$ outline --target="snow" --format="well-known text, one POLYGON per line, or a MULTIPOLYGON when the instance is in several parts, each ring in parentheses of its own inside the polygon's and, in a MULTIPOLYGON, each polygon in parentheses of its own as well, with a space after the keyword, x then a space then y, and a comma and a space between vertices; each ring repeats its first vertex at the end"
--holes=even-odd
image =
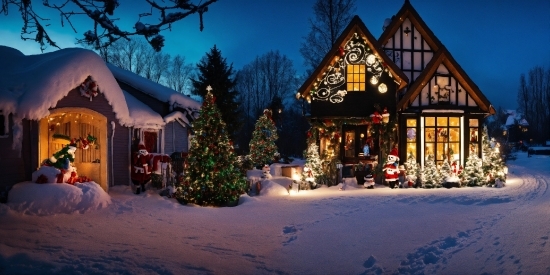
POLYGON ((111 202, 111 198, 97 183, 93 182, 76 183, 76 185, 52 183, 38 184, 31 182, 23 182, 15 185, 9 194, 10 202, 10 207, 15 211, 29 215, 37 215, 42 216, 60 214, 84 213, 88 211, 100 209, 107 207, 111 202))
POLYGON ((161 101, 169 103, 173 107, 188 108, 194 110, 200 110, 201 104, 197 101, 180 93, 178 93, 174 90, 162 85, 142 77, 131 72, 117 67, 108 63, 107 65, 116 79, 120 81, 124 82, 137 89, 156 98, 161 101))
POLYGON ((14 114, 17 121, 22 119, 39 120, 49 115, 49 108, 55 107, 58 101, 64 97, 72 90, 80 85, 90 74, 97 81, 100 91, 112 106, 117 118, 122 125, 131 125, 131 121, 124 96, 114 77, 107 68, 103 60, 93 51, 79 48, 68 48, 49 53, 27 56, 15 49, 0 45, 0 65, 3 69, 0 79, 0 109, 14 114))
POLYGON ((134 127, 141 128, 147 128, 158 129, 162 128, 165 124, 164 120, 161 115, 154 111, 144 103, 140 101, 131 95, 127 92, 123 90, 123 93, 125 97, 129 111, 130 117, 132 118, 134 127))
MULTIPOLYGON (((341 186, 326 187, 289 194, 286 188, 292 180, 275 175, 264 181, 259 195, 243 195, 238 206, 221 208, 180 205, 175 200, 157 195, 159 190, 149 190, 139 195, 132 194, 128 186, 113 186, 107 196, 89 182, 80 185, 19 183, 9 192, 8 204, 0 204, 0 273, 5 274, 326 274, 550 274, 550 240, 550 157, 537 155, 530 157, 519 151, 516 160, 507 162, 510 173, 504 188, 479 187, 427 189, 392 189, 377 185, 373 191, 355 185, 355 179, 346 179, 341 186)), ((261 170, 248 171, 250 176, 261 177, 261 170)))

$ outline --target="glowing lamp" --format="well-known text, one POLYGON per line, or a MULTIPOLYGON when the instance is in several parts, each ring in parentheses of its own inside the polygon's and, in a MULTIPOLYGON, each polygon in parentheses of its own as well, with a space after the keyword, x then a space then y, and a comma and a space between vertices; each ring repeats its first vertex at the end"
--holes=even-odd
POLYGON ((374 76, 370 78, 370 83, 374 85, 376 85, 378 82, 378 78, 377 78, 374 76))
POLYGON ((387 92, 387 88, 386 84, 383 83, 379 85, 378 88, 379 92, 381 93, 385 93, 387 92))
POLYGON ((508 174, 508 169, 505 165, 503 169, 504 174, 508 175, 506 174, 508 174))

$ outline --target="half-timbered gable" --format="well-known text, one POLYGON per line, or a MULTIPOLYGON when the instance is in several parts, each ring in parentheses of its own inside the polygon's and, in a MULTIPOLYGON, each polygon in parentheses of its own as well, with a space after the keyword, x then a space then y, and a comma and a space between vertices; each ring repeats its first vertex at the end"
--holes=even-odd
POLYGON ((397 14, 391 19, 378 41, 382 44, 386 53, 411 81, 409 85, 400 98, 397 108, 399 119, 400 152, 400 156, 403 160, 412 155, 416 158, 418 162, 422 163, 427 155, 433 155, 437 163, 442 163, 445 159, 462 164, 470 153, 480 154, 481 143, 477 138, 482 126, 483 118, 496 112, 490 103, 477 86, 469 77, 418 14, 409 1, 405 0, 404 4, 397 14))
POLYGON ((384 27, 384 31, 378 41, 382 46, 385 52, 392 61, 400 68, 404 75, 406 75, 410 81, 409 85, 411 85, 417 77, 421 74, 438 50, 443 46, 441 43, 421 18, 417 12, 407 0, 397 14, 390 19, 387 26, 384 27))

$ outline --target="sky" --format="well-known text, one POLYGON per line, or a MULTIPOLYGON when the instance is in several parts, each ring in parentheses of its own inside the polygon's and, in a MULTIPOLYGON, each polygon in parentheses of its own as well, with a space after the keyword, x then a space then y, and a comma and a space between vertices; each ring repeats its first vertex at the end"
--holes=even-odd
MULTIPOLYGON (((520 76, 536 66, 550 67, 550 31, 550 0, 474 0, 452 1, 428 0, 409 0, 413 6, 433 32, 448 49, 455 59, 488 98, 494 106, 512 109, 517 107, 516 98, 520 76)), ((205 29, 200 33, 198 16, 191 16, 175 24, 171 32, 164 32, 166 39, 164 51, 172 55, 183 55, 189 63, 195 64, 215 45, 222 51, 222 55, 238 70, 255 59, 273 49, 293 60, 295 68, 300 74, 305 71, 299 48, 309 30, 308 19, 313 17, 312 8, 314 0, 220 0, 210 6, 204 17, 205 29)), ((355 14, 359 15, 369 30, 377 38, 381 35, 384 20, 397 13, 405 0, 390 0, 384 1, 358 0, 355 14)), ((21 41, 18 36, 23 22, 12 7, 8 16, 0 15, 0 30, 1 44, 17 48, 26 54, 40 53, 38 45, 31 41, 21 41)), ((53 38, 63 47, 73 47, 75 36, 80 37, 91 25, 80 26, 81 22, 76 22, 78 34, 74 33, 69 27, 59 28, 59 15, 49 11, 52 22, 53 38)), ((138 13, 147 11, 127 1, 120 1, 121 5, 117 11, 121 19, 119 25, 124 26, 133 26, 138 13)))

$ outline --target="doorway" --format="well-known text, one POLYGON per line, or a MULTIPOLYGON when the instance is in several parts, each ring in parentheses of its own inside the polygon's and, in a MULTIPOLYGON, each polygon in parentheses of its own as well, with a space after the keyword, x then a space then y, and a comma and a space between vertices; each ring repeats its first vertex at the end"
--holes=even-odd
POLYGON ((92 110, 84 108, 58 108, 50 111, 50 115, 40 120, 39 131, 39 162, 48 158, 68 144, 69 144, 71 139, 79 139, 94 140, 93 144, 84 147, 84 142, 78 142, 73 165, 74 165, 79 176, 85 176, 97 183, 107 192, 108 191, 107 170, 108 165, 107 149, 108 145, 107 140, 107 118, 101 114, 92 110))

